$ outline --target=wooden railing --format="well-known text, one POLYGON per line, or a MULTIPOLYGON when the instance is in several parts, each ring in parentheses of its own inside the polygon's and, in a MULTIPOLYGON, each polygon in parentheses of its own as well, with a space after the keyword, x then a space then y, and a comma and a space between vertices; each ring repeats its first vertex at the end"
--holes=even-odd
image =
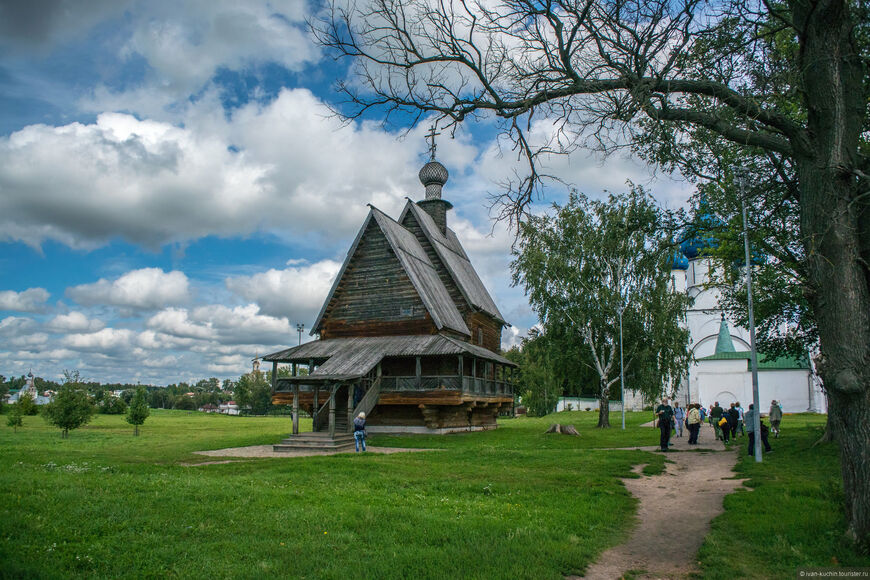
POLYGON ((443 389, 450 390, 460 390, 465 393, 482 394, 492 394, 513 395, 513 385, 505 381, 455 375, 457 376, 423 376, 419 377, 413 376, 381 376, 381 390, 385 392, 420 391, 426 391, 443 389))
MULTIPOLYGON (((354 416, 362 411, 368 414, 377 402, 377 397, 380 392, 396 392, 444 390, 454 390, 472 394, 495 395, 513 395, 513 384, 506 381, 455 375, 439 376, 424 376, 419 377, 413 376, 383 376, 379 379, 374 381, 364 397, 354 410, 354 416)), ((327 414, 329 391, 328 387, 320 386, 320 394, 325 400, 317 401, 321 407, 320 412, 327 414)), ((311 385, 299 384, 299 392, 313 392, 315 386, 311 385)), ((278 388, 281 389, 281 379, 278 379, 278 388)), ((288 390, 292 390, 288 383, 288 390)))
POLYGON ((378 377, 370 386, 363 397, 354 409, 352 415, 351 419, 358 416, 359 413, 362 412, 369 415, 376 405, 381 391, 382 378, 378 377))

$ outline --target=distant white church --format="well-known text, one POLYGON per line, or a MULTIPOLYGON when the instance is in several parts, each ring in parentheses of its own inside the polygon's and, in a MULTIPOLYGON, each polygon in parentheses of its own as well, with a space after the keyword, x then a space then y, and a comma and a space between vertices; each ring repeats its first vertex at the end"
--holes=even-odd
MULTIPOLYGON (((699 402, 708 408, 718 401, 725 409, 733 402, 740 402, 745 410, 753 400, 749 333, 746 329, 730 324, 719 304, 721 294, 719 288, 709 283, 717 261, 703 253, 713 240, 688 239, 683 241, 673 260, 671 274, 674 291, 687 293, 694 301, 686 313, 686 323, 690 333, 689 346, 693 360, 674 398, 684 407, 689 403, 699 402)), ((759 400, 762 413, 768 412, 772 400, 777 400, 786 413, 814 412, 827 413, 826 399, 821 388, 821 382, 813 371, 808 357, 798 360, 786 357, 771 359, 758 352, 759 400)), ((652 402, 642 400, 641 395, 626 390, 626 409, 639 410, 652 402)))
MULTIPOLYGON (((690 349, 694 359, 675 398, 684 405, 689 402, 699 402, 708 408, 716 401, 726 409, 732 402, 740 401, 745 410, 753 400, 749 333, 747 329, 730 325, 723 311, 719 308, 720 290, 710 284, 712 274, 717 262, 702 252, 707 247, 704 240, 691 239, 681 242, 681 253, 675 256, 671 272, 675 291, 687 293, 695 301, 686 314, 686 321, 690 334, 690 349)), ((826 401, 820 382, 810 366, 809 356, 799 360, 786 357, 772 359, 759 352, 758 359, 759 400, 762 413, 767 412, 772 400, 777 400, 785 412, 826 412, 826 401)))
POLYGON ((51 402, 51 395, 40 395, 37 390, 35 384, 35 378, 31 370, 26 377, 26 384, 17 392, 11 393, 8 397, 8 404, 15 404, 22 396, 28 393, 36 405, 44 405, 51 402))

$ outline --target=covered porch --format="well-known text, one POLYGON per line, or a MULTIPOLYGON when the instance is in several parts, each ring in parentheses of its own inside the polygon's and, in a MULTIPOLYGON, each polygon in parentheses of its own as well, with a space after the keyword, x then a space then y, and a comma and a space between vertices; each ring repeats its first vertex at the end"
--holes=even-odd
POLYGON ((368 429, 374 432, 445 432, 496 427, 496 416, 512 409, 514 397, 512 383, 514 363, 489 350, 442 335, 421 336, 365 337, 316 341, 264 357, 265 361, 273 362, 273 403, 292 405, 292 435, 299 435, 299 410, 303 409, 312 416, 314 432, 327 432, 331 437, 352 431, 352 418, 364 411, 368 418, 368 429), (290 364, 291 376, 277 378, 278 363, 290 364))

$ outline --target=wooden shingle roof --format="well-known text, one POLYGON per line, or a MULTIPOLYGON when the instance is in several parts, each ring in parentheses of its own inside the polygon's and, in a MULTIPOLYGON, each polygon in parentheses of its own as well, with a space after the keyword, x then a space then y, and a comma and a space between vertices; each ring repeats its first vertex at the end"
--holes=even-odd
POLYGON ((463 318, 440 279, 436 270, 416 237, 391 218, 371 205, 370 211, 349 251, 318 316, 312 328, 312 335, 320 330, 324 318, 346 271, 369 225, 374 223, 383 234, 438 330, 451 330, 467 336, 471 334, 463 318))
POLYGON ((340 338, 317 340, 295 347, 283 350, 263 357, 264 361, 285 363, 292 362, 307 364, 311 359, 320 364, 311 376, 315 380, 320 377, 335 380, 358 378, 367 374, 386 356, 431 356, 464 354, 510 366, 517 366, 507 359, 485 348, 441 334, 425 335, 340 338))
POLYGON ((473 308, 485 312, 503 324, 507 324, 471 263, 454 232, 448 228, 446 234, 442 234, 440 229, 430 215, 409 199, 398 220, 401 224, 408 212, 412 213, 430 243, 445 266, 466 300, 473 308))

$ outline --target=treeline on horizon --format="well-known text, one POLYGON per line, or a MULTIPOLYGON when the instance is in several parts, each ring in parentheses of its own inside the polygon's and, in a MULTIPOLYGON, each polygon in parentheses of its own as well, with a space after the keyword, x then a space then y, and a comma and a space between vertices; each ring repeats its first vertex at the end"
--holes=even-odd
MULTIPOLYGON (((195 410, 207 405, 217 406, 234 400, 242 413, 259 415, 270 414, 283 414, 286 410, 284 405, 271 405, 271 370, 255 376, 251 373, 244 374, 236 380, 228 379, 221 380, 215 377, 200 380, 194 383, 181 382, 163 386, 135 383, 105 383, 81 379, 76 383, 88 392, 99 413, 123 414, 139 387, 146 388, 148 405, 152 408, 187 410, 195 410), (113 396, 113 391, 122 391, 118 397, 113 396)), ((0 398, 12 391, 18 391, 26 386, 27 379, 25 375, 10 378, 0 375, 0 398)), ((39 395, 48 390, 58 391, 63 383, 35 376, 34 384, 39 395)), ((281 368, 278 376, 290 373, 281 368)))

